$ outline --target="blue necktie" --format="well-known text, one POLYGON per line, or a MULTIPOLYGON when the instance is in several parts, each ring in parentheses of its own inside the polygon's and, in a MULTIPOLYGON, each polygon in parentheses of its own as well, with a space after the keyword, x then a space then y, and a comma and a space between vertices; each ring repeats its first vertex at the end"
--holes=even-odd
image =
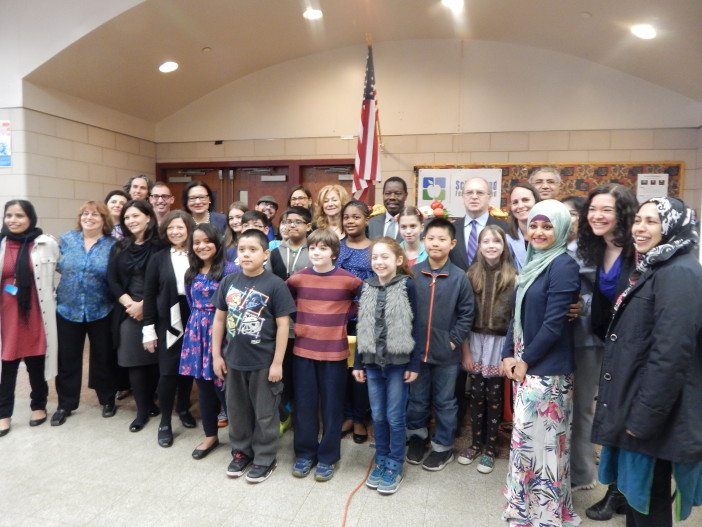
POLYGON ((478 242, 477 241, 478 237, 477 233, 478 225, 476 220, 471 220, 470 224, 471 228, 470 234, 466 244, 466 250, 468 265, 471 265, 476 255, 478 242))

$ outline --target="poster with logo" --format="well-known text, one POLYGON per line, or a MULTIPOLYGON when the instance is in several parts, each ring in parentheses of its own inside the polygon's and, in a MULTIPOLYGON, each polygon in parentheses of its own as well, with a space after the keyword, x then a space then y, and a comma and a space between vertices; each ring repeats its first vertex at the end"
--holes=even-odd
POLYGON ((459 217, 465 214, 462 195, 465 182, 469 179, 475 177, 481 177, 487 181, 490 189, 490 205, 499 208, 501 204, 502 168, 448 169, 418 169, 418 181, 417 204, 419 208, 430 205, 434 200, 441 201, 452 217, 459 217))
POLYGON ((11 151, 11 132, 10 121, 0 121, 0 167, 8 167, 12 166, 11 151))

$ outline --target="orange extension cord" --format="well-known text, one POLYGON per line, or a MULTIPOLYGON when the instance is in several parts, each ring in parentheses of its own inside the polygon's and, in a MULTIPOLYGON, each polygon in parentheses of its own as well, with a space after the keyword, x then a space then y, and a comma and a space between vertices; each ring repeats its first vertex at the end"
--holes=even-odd
POLYGON ((359 489, 364 485, 366 480, 370 473, 371 469, 373 466, 375 457, 373 456, 371 459, 365 474, 363 478, 351 492, 347 498, 344 508, 343 516, 342 518, 341 527, 345 527, 348 513, 351 502, 354 496, 359 489))

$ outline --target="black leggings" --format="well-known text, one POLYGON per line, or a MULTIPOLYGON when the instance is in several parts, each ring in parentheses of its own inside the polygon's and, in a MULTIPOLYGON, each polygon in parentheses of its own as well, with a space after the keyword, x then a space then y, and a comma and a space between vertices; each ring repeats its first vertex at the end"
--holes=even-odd
POLYGON ((14 406, 16 382, 19 365, 23 359, 28 372, 31 389, 30 397, 32 410, 46 410, 47 399, 48 395, 48 385, 44 376, 45 355, 28 357, 11 361, 2 360, 2 372, 0 378, 0 419, 12 417, 14 406))
POLYGON ((670 527, 673 525, 672 516, 671 483, 672 469, 670 461, 656 459, 651 490, 649 512, 648 516, 635 510, 627 505, 626 522, 626 527, 670 527))
POLYGON ((199 405, 201 416, 203 429, 206 437, 213 437, 218 435, 218 415, 221 405, 216 391, 219 390, 212 380, 205 380, 197 377, 195 380, 199 391, 199 405))
POLYGON ((472 445, 479 448, 485 447, 485 453, 496 457, 499 451, 499 442, 498 438, 499 426, 502 416, 503 394, 503 377, 484 377, 480 374, 470 373, 471 382, 470 391, 472 439, 472 445))
POLYGON ((158 381, 158 365, 152 365, 133 367, 128 367, 130 384, 131 384, 137 408, 137 420, 145 421, 148 417, 148 412, 155 407, 154 397, 158 381))
POLYGON ((171 426, 171 419, 174 403, 178 414, 189 410, 190 402, 190 397, 193 381, 193 377, 178 375, 161 375, 158 385, 158 398, 161 411, 161 419, 160 426, 171 426), (176 391, 177 393, 177 402, 176 399, 176 391))

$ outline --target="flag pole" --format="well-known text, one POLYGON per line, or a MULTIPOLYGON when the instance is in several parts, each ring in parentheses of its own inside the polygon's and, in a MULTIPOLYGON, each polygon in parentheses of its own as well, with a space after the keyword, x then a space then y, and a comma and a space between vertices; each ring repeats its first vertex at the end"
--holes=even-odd
MULTIPOLYGON (((380 123, 379 120, 377 124, 379 149, 384 152, 383 136, 381 130, 380 123)), ((371 33, 365 32, 365 41, 368 47, 372 47, 373 40, 371 33)))

